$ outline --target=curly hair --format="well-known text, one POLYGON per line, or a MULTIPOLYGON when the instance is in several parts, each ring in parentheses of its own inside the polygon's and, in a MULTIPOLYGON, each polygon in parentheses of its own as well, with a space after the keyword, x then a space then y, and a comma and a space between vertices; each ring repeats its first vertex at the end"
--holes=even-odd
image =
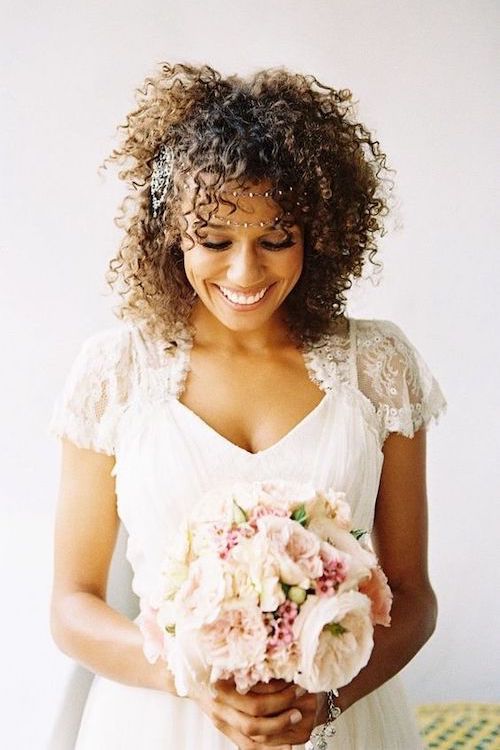
MULTIPOLYGON (((137 106, 118 129, 124 134, 120 144, 105 161, 119 163, 119 175, 130 187, 115 221, 125 232, 118 253, 109 263, 106 279, 112 288, 117 286, 121 299, 117 317, 140 321, 149 332, 172 343, 180 326, 189 327, 189 315, 196 297, 184 271, 181 240, 187 229, 180 226, 179 191, 169 190, 160 214, 152 214, 150 188, 154 160, 162 143, 168 145, 175 155, 174 183, 178 187, 189 175, 200 191, 205 187, 201 173, 209 173, 215 190, 231 180, 268 179, 275 188, 283 186, 300 196, 300 220, 304 241, 304 262, 300 279, 283 303, 290 332, 298 342, 316 343, 345 312, 346 292, 361 273, 366 259, 372 261, 377 251, 377 237, 384 233, 383 218, 388 212, 386 157, 370 132, 355 119, 351 90, 338 90, 319 83, 313 75, 294 74, 283 68, 264 69, 245 79, 235 75, 224 77, 209 66, 162 63, 157 74, 147 78, 136 94, 137 106)), ((299 211, 284 198, 276 199, 287 213, 299 211)), ((204 203, 194 196, 192 210, 204 203)), ((210 218, 197 214, 202 224, 210 218)))

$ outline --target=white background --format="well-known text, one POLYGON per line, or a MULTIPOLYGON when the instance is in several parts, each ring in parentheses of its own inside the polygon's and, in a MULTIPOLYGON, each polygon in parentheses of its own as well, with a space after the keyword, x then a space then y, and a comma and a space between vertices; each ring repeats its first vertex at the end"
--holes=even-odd
POLYGON ((52 526, 58 480, 59 447, 46 433, 52 404, 83 338, 114 321, 102 274, 120 239, 112 220, 122 190, 113 174, 101 180, 96 169, 113 145, 115 128, 133 104, 133 90, 159 61, 208 63, 226 74, 282 64, 340 88, 350 87, 359 101, 359 116, 376 133, 395 170, 399 206, 381 250, 385 268, 378 287, 366 282, 355 291, 350 312, 356 316, 388 318, 399 324, 425 357, 450 402, 447 416, 429 434, 430 565, 441 608, 437 632, 404 672, 412 701, 496 700, 493 638, 498 639, 497 569, 499 484, 498 437, 498 210, 493 181, 498 158, 497 61, 494 54, 500 6, 492 0, 383 0, 255 0, 251 2, 146 0, 3 2, 1 40, 1 196, 0 257, 3 366, 0 371, 2 400, 1 479, 2 660, 0 669, 3 746, 19 749, 45 747, 63 698, 72 663, 52 646, 48 630, 52 526))

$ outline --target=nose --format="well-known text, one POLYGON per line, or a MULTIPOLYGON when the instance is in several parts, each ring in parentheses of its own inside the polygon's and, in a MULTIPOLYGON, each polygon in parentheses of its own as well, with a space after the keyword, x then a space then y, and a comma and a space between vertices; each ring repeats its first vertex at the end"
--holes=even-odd
POLYGON ((234 286, 243 289, 248 289, 257 286, 265 281, 265 270, 260 256, 251 239, 246 239, 233 246, 230 256, 230 262, 226 272, 227 278, 234 286))

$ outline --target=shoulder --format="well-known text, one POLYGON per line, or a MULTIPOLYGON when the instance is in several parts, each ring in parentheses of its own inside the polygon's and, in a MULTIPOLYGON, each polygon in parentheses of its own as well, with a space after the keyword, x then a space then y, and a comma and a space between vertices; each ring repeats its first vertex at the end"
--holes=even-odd
POLYGON ((90 334, 82 340, 80 347, 80 355, 92 356, 105 359, 119 355, 131 350, 133 341, 135 326, 129 323, 121 323, 116 325, 100 329, 90 334))
POLYGON ((356 345, 366 348, 382 345, 387 348, 392 347, 396 349, 408 350, 413 348, 406 336, 400 327, 392 321, 383 319, 362 319, 350 318, 350 324, 356 338, 356 345))
POLYGON ((372 403, 379 417, 382 436, 385 438, 389 432, 398 432, 411 438, 416 430, 428 425, 432 418, 436 419, 447 405, 439 385, 423 356, 398 325, 388 320, 351 319, 351 341, 358 388, 372 403))

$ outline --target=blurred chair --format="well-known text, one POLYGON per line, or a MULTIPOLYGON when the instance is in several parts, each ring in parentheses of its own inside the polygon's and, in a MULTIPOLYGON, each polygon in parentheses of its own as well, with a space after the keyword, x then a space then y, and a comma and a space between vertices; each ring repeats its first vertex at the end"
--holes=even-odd
POLYGON ((417 709, 417 715, 422 735, 427 749, 450 750, 500 750, 500 704, 456 702, 451 703, 420 705, 417 709))

